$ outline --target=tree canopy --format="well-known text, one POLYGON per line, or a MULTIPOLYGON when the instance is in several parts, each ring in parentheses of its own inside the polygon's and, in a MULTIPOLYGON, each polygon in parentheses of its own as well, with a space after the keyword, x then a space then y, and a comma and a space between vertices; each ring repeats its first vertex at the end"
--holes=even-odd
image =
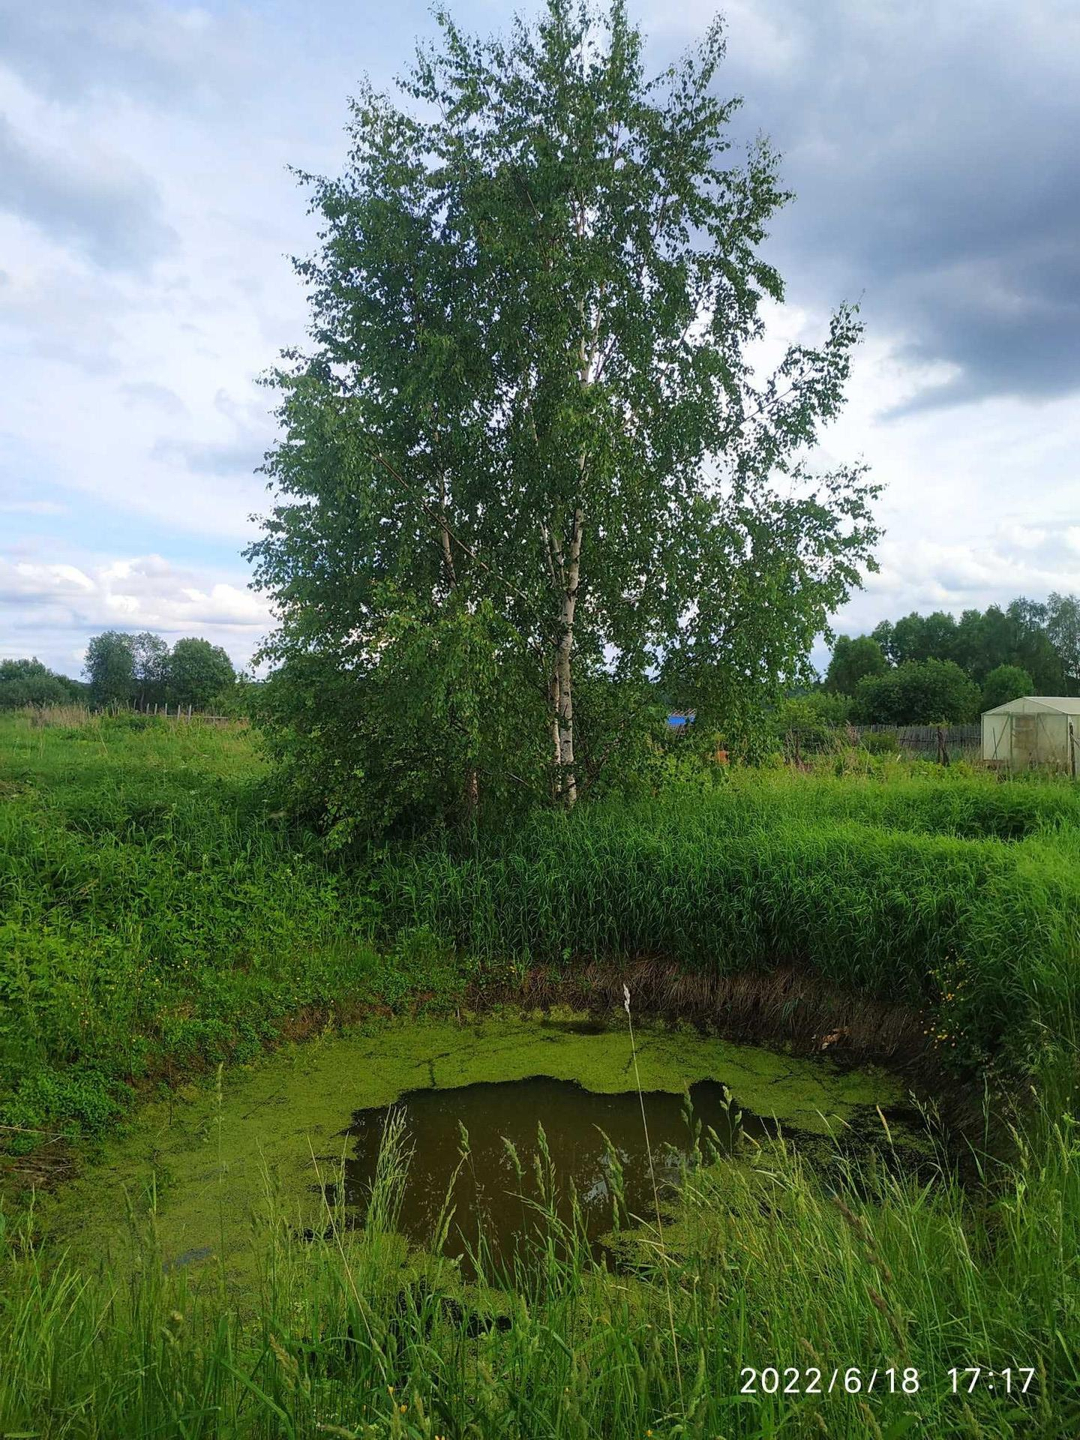
POLYGON ((206 710, 233 690, 237 676, 226 650, 196 636, 177 640, 171 650, 164 639, 153 632, 128 633, 113 630, 92 637, 87 647, 85 666, 91 698, 98 705, 127 704, 135 701, 139 706, 171 704, 206 710))
POLYGON ((1011 665, 1000 665, 989 673, 983 686, 982 699, 982 710, 988 710, 1017 698, 1035 693, 1032 677, 1022 667, 1011 665))
POLYGON ((926 616, 913 612, 895 622, 882 620, 869 636, 878 643, 889 662, 895 665, 931 659, 955 663, 981 687, 991 672, 1003 665, 1020 667, 1028 673, 1034 693, 1049 694, 1070 693, 1070 685, 1080 684, 1080 603, 1075 598, 1052 595, 1046 605, 1018 597, 1005 608, 991 605, 984 611, 968 608, 957 620, 952 614, 938 611, 926 616))
POLYGON ((931 658, 923 661, 906 661, 882 674, 865 676, 858 684, 854 697, 853 718, 864 723, 894 724, 931 724, 968 722, 976 718, 980 702, 980 693, 976 684, 953 662, 931 658))
POLYGON ((193 638, 178 639, 164 664, 165 682, 168 697, 173 703, 203 709, 209 708, 218 696, 232 687, 237 677, 228 655, 222 647, 213 645, 205 638, 193 638))
POLYGON ((864 676, 882 674, 888 667, 888 662, 879 642, 868 636, 862 636, 852 639, 844 634, 837 637, 828 669, 823 684, 825 691, 852 696, 859 682, 864 676))
POLYGON ((839 406, 859 328, 852 310, 840 308, 819 346, 791 345, 775 371, 759 379, 751 362, 771 303, 783 298, 782 279, 760 253, 769 220, 786 200, 775 155, 763 141, 737 160, 727 130, 736 102, 715 97, 724 44, 716 25, 693 52, 654 78, 643 72, 642 39, 617 2, 607 11, 550 0, 537 26, 517 21, 508 40, 476 41, 439 10, 442 39, 399 85, 405 104, 365 88, 353 103, 349 162, 340 178, 304 177, 322 225, 320 251, 297 266, 310 291, 311 345, 274 372, 285 438, 266 459, 277 500, 250 558, 282 621, 264 654, 277 666, 265 718, 307 799, 346 831, 360 814, 380 825, 426 823, 520 800, 566 803, 605 788, 663 722, 658 693, 697 713, 697 732, 742 736, 784 681, 806 676, 809 645, 872 559, 874 490, 858 467, 811 471, 806 450, 839 406))
POLYGON ((135 692, 134 653, 134 637, 129 633, 109 630, 91 638, 86 649, 85 672, 89 681, 91 696, 97 705, 129 704, 135 692))

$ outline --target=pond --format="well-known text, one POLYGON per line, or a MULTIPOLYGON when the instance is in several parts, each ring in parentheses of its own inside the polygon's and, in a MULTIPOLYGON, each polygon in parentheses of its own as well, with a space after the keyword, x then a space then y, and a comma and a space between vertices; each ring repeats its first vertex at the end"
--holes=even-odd
POLYGON ((494 1269, 512 1267, 520 1235, 545 1233, 548 1210, 564 1227, 573 1224, 594 1247, 616 1222, 652 1221, 658 1208, 671 1200, 686 1166, 699 1157, 732 1152, 740 1131, 765 1134, 765 1122, 734 1109, 726 1086, 714 1080, 697 1081, 684 1096, 664 1091, 593 1093, 574 1082, 539 1076, 523 1080, 475 1084, 453 1089, 412 1091, 390 1106, 360 1111, 351 1129, 353 1147, 344 1167, 345 1202, 362 1217, 375 1184, 380 1148, 388 1123, 402 1125, 409 1169, 397 1217, 398 1228, 419 1247, 429 1246, 446 1211, 447 1251, 463 1255, 467 1274, 481 1236, 494 1269))
POLYGON ((452 1201, 458 1206, 446 1250, 455 1255, 475 1241, 477 1214, 487 1212, 499 1252, 510 1254, 523 1207, 537 1199, 533 1170, 538 1123, 543 1125, 561 1187, 556 1204, 567 1217, 571 1181, 577 1192, 587 1236, 595 1241, 610 1227, 612 1167, 605 1134, 622 1169, 628 1209, 647 1218, 655 1209, 635 1075, 641 1077, 652 1156, 663 1205, 691 1142, 682 1116, 686 1095, 723 1152, 737 1139, 724 1091, 743 1116, 741 1133, 758 1138, 778 1125, 807 1144, 880 1126, 877 1106, 891 1117, 905 1094, 897 1078, 878 1069, 846 1069, 827 1056, 803 1058, 729 1042, 682 1025, 643 1024, 637 1032, 637 1068, 621 1011, 604 1023, 559 1011, 527 1014, 507 1009, 459 1018, 377 1019, 352 1030, 282 1048, 253 1064, 155 1101, 79 1176, 42 1201, 38 1213, 44 1234, 59 1239, 83 1263, 148 1263, 150 1245, 168 1269, 223 1265, 231 1280, 244 1287, 253 1272, 253 1237, 268 1234, 270 1220, 294 1235, 326 1231, 326 1191, 343 1175, 350 1225, 361 1224, 387 1108, 403 1104, 413 1153, 397 1226, 414 1244, 426 1247, 459 1156, 460 1123, 468 1130, 471 1156, 452 1201), (520 1184, 503 1137, 516 1147, 524 1175, 520 1184))

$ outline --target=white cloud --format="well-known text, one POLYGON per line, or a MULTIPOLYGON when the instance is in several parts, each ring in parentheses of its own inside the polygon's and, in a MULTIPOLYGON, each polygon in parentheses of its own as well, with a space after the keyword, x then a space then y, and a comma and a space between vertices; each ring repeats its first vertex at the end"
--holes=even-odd
MULTIPOLYGON (((316 227, 286 166, 335 171, 345 161, 346 96, 366 69, 378 83, 408 63, 413 35, 435 28, 423 0, 365 26, 338 0, 250 8, 230 0, 203 7, 144 0, 0 0, 0 103, 18 159, 31 146, 63 181, 40 187, 23 164, 20 215, 0 214, 0 367, 4 404, 0 490, 6 560, 0 560, 5 642, 12 653, 48 652, 71 669, 88 634, 110 624, 212 635, 241 662, 270 623, 265 606, 231 573, 154 557, 153 550, 234 552, 253 536, 249 513, 267 508, 264 480, 252 472, 273 436, 272 396, 254 383, 286 345, 303 344, 307 319, 302 289, 286 256, 312 249, 316 227), (77 553, 42 534, 8 542, 22 516, 70 533, 73 515, 89 517, 77 553), (125 203, 143 227, 136 255, 122 220, 125 203)), ((1003 325, 1022 311, 1015 273, 987 263, 955 269, 956 254, 1008 241, 1010 224, 1035 224, 1042 148, 1030 153, 1033 86, 1049 100, 1073 94, 1079 21, 1064 4, 993 5, 994 25, 980 26, 971 6, 876 7, 840 0, 808 7, 797 0, 731 0, 729 65, 716 82, 723 91, 745 79, 748 125, 771 129, 807 182, 784 234, 794 278, 773 339, 760 350, 763 368, 788 341, 811 343, 825 335, 829 305, 866 290, 871 329, 855 363, 848 407, 823 437, 818 463, 865 458, 885 488, 882 570, 837 620, 855 630, 915 608, 955 608, 1080 587, 1080 503, 1075 484, 1080 422, 1074 401, 1001 399, 886 418, 934 385, 945 394, 963 375, 953 351, 921 347, 943 294, 1003 325), (911 311, 879 305, 892 265, 902 271, 918 241, 931 286, 911 311), (955 85, 920 62, 960 53, 975 67, 955 85), (1014 138, 1004 150, 988 143, 1003 125, 1014 138), (835 241, 849 268, 841 272, 829 258, 835 241), (939 170, 949 145, 960 168, 939 170), (889 206, 871 203, 886 179, 889 206), (955 104, 941 120, 933 99, 955 104), (851 106, 866 101, 865 126, 851 106), (923 165, 909 171, 911 144, 923 165)), ((700 35, 714 5, 655 6, 637 7, 659 58, 700 35)), ((506 22, 509 8, 462 0, 461 23, 485 32, 506 22)), ((1041 129, 1055 155, 1067 142, 1067 126, 1041 129)))
POLYGON ((0 501, 0 513, 51 516, 66 514, 67 507, 56 502, 40 500, 12 500, 10 501, 0 501))
POLYGON ((0 601, 17 617, 13 631, 10 624, 0 654, 16 657, 35 651, 41 658, 76 673, 87 638, 104 628, 156 631, 171 643, 184 635, 200 635, 224 646, 236 664, 244 665, 273 623, 268 607, 252 592, 229 581, 174 564, 157 555, 116 558, 96 565, 0 560, 0 601), (48 644, 28 644, 23 636, 45 636, 48 644))

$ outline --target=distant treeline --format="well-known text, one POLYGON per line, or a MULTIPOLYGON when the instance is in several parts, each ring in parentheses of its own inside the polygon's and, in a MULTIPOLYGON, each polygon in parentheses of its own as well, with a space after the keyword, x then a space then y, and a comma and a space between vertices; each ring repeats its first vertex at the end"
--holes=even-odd
POLYGON ((819 692, 792 703, 828 723, 911 724, 962 723, 976 719, 981 712, 1025 694, 1066 695, 1080 692, 1080 597, 1054 594, 1043 604, 1020 598, 1005 607, 965 610, 959 619, 941 610, 927 615, 912 613, 896 621, 883 621, 868 635, 838 637, 819 692))
POLYGON ((52 705, 88 702, 89 696, 89 685, 60 674, 54 673, 36 658, 24 659, 9 659, 0 661, 0 709, 9 709, 27 705, 52 705))
POLYGON ((140 708, 166 704, 232 713, 239 708, 239 691, 246 687, 244 677, 239 677, 224 649, 198 637, 181 638, 171 648, 162 637, 152 632, 131 633, 109 630, 91 638, 87 648, 83 682, 53 672, 35 658, 0 661, 0 710, 21 706, 78 703, 96 706, 136 705, 140 708))

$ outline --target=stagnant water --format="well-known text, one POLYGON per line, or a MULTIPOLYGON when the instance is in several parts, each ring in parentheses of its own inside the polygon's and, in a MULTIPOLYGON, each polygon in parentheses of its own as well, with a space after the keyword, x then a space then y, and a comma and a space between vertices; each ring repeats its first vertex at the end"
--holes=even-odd
MULTIPOLYGON (((721 1080, 745 1114, 744 1129, 778 1125, 800 1145, 826 1144, 825 1137, 882 1131, 875 1105, 883 1108, 895 1139, 903 1132, 894 1107, 903 1102, 903 1086, 882 1071, 841 1068, 832 1057, 802 1058, 719 1039, 685 1027, 643 1023, 637 1030, 636 1065, 621 1011, 606 1025, 565 1010, 526 1015, 504 1009, 473 1018, 417 1017, 373 1021, 365 1028, 279 1051, 254 1067, 227 1070, 220 1088, 194 1089, 146 1107, 100 1159, 43 1203, 40 1222, 73 1253, 97 1264, 104 1254, 121 1266, 144 1262, 141 1231, 119 1221, 132 1206, 152 1208, 154 1231, 167 1268, 219 1264, 240 1289, 256 1284, 258 1243, 253 1247, 252 1220, 284 1219, 294 1234, 315 1236, 327 1228, 324 1188, 352 1156, 347 1194, 357 1220, 364 1206, 374 1147, 387 1106, 406 1101, 415 1152, 401 1225, 423 1249, 457 1158, 459 1117, 471 1133, 472 1169, 459 1188, 451 1254, 476 1237, 476 1208, 488 1205, 504 1248, 521 1213, 521 1201, 508 1198, 524 1189, 508 1167, 500 1135, 510 1135, 530 1171, 538 1120, 544 1124, 558 1172, 580 1189, 591 1234, 604 1234, 610 1219, 609 1174, 597 1125, 608 1132, 623 1160, 631 1209, 647 1217, 652 1210, 634 1072, 639 1071, 653 1147, 690 1148, 680 1114, 687 1086, 699 1113, 726 1146, 732 1142, 721 1080)), ((661 1154, 658 1175, 662 1183, 674 1173, 661 1154)))
POLYGON ((763 1134, 764 1122, 733 1109, 723 1084, 707 1080, 691 1085, 689 1114, 685 1096, 665 1092, 597 1094, 571 1081, 536 1076, 529 1079, 414 1091, 390 1106, 357 1112, 351 1131, 356 1146, 345 1167, 345 1202, 363 1212, 368 1205, 385 1126, 395 1111, 403 1117, 411 1156, 398 1227, 417 1245, 430 1246, 456 1168, 467 1150, 450 1195, 455 1211, 447 1238, 447 1253, 464 1253, 466 1270, 481 1229, 497 1266, 510 1264, 521 1235, 543 1227, 537 1208, 549 1193, 560 1220, 571 1222, 575 1192, 585 1237, 594 1244, 613 1227, 615 1164, 621 1169, 625 1215, 655 1222, 654 1175, 662 1209, 670 1199, 697 1142, 702 1152, 730 1153, 739 1129, 763 1134), (542 1127, 548 1155, 542 1156, 537 1127, 542 1127))

